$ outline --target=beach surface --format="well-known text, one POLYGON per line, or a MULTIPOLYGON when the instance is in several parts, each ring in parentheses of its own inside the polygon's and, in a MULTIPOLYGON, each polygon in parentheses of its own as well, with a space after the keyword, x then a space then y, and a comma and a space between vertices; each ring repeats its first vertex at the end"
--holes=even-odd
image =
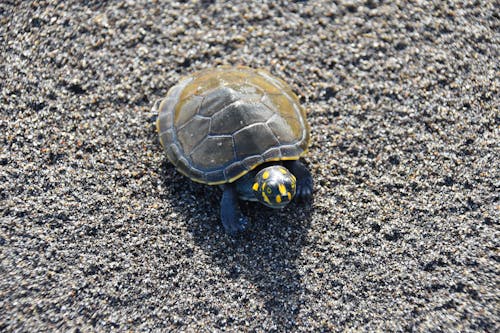
POLYGON ((6 332, 172 331, 341 332, 346 331, 499 332, 500 92, 500 17, 495 1, 186 1, 143 1, 1 1, 0 15, 0 330, 6 332), (180 78, 192 72, 220 65, 243 65, 265 69, 287 82, 301 99, 311 126, 311 145, 304 161, 314 176, 314 194, 311 202, 293 204, 277 212, 254 202, 241 204, 251 223, 249 232, 233 239, 225 234, 219 218, 220 189, 192 182, 174 169, 161 149, 155 129, 152 107, 180 78))

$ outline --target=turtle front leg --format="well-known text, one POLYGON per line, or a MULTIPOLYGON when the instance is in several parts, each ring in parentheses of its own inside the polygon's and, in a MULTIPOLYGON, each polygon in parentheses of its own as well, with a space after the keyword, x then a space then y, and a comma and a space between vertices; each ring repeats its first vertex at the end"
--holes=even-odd
POLYGON ((312 176, 310 172, 305 165, 298 160, 292 161, 285 161, 284 166, 297 178, 296 188, 296 192, 295 197, 299 200, 308 200, 312 197, 313 187, 313 181, 312 176))
POLYGON ((221 201, 221 217, 222 223, 227 233, 233 236, 247 229, 248 223, 248 218, 242 214, 239 206, 238 199, 238 195, 235 184, 224 184, 224 190, 221 201))

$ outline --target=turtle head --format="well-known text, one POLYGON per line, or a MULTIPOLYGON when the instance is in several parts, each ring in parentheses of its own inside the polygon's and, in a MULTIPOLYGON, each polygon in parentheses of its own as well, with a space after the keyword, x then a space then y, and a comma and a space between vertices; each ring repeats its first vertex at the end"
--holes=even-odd
POLYGON ((284 167, 280 165, 272 165, 274 166, 267 167, 261 170, 256 174, 254 183, 252 188, 255 196, 260 202, 269 207, 274 208, 282 208, 288 204, 294 197, 296 190, 296 179, 294 175, 284 167))

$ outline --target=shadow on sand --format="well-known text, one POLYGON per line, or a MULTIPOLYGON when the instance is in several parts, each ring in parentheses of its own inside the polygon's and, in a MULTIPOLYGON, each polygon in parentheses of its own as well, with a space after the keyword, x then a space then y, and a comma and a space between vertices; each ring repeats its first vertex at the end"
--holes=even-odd
POLYGON ((162 174, 165 195, 172 198, 188 193, 191 198, 201 198, 196 206, 189 205, 189 211, 180 200, 171 207, 179 214, 185 215, 188 230, 192 233, 195 243, 211 257, 213 265, 218 265, 229 279, 237 280, 242 278, 252 283, 263 301, 273 326, 279 330, 293 328, 300 309, 303 290, 300 273, 296 263, 306 240, 311 221, 311 203, 292 203, 283 210, 270 209, 258 203, 240 202, 243 213, 249 217, 251 222, 249 230, 240 236, 232 237, 225 234, 219 217, 219 202, 222 192, 217 188, 194 183, 177 173, 172 166, 166 166, 162 174), (198 217, 204 217, 205 221, 199 221, 198 217), (206 221, 207 214, 211 217, 206 221))

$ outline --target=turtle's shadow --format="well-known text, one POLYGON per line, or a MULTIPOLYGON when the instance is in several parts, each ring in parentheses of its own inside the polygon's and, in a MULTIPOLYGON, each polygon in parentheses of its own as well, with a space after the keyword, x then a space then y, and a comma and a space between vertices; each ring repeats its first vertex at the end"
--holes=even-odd
MULTIPOLYGON (((299 312, 303 290, 301 275, 297 262, 300 258, 301 250, 306 241, 306 237, 311 221, 311 204, 292 203, 283 210, 274 210, 257 203, 240 201, 242 211, 250 218, 250 226, 248 231, 238 237, 231 237, 226 234, 220 220, 219 212, 221 192, 217 187, 197 184, 182 176, 165 162, 163 166, 162 181, 165 195, 173 199, 180 195, 198 199, 196 204, 182 203, 171 205, 185 221, 187 229, 192 233, 196 245, 202 248, 228 279, 235 280, 243 279, 249 282, 242 283, 242 288, 250 282, 254 290, 232 290, 232 298, 251 293, 256 290, 259 298, 264 303, 265 311, 270 315, 268 323, 280 329, 291 329, 299 312)), ((243 307, 247 299, 243 298, 241 302, 243 307)))

